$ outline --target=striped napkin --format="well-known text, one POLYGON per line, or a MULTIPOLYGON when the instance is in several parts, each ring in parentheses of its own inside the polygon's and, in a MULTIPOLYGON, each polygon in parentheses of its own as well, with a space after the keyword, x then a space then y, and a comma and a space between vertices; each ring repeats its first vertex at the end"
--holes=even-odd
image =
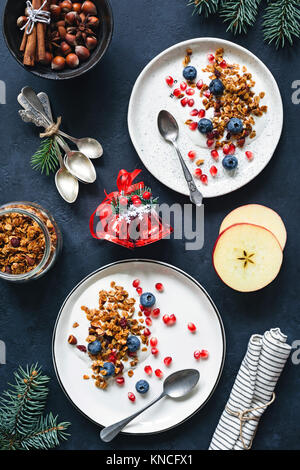
POLYGON ((259 335, 255 335, 251 336, 246 354, 243 360, 231 392, 229 399, 221 417, 212 439, 209 450, 237 450, 250 449, 253 441, 258 424, 259 419, 266 409, 275 399, 274 389, 291 351, 291 346, 286 343, 287 338, 278 327, 265 332, 263 336, 259 335))

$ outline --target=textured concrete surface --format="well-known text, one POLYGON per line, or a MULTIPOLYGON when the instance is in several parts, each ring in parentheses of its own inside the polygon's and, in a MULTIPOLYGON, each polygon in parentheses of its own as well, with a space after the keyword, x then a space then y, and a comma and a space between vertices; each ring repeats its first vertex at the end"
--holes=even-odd
MULTIPOLYGON (((114 190, 117 172, 123 167, 129 170, 143 168, 131 144, 127 130, 126 115, 131 90, 137 76, 150 59, 167 47, 181 41, 199 36, 215 36, 233 40, 218 20, 212 19, 203 23, 186 8, 184 0, 133 0, 129 2, 112 0, 115 19, 115 29, 112 44, 104 59, 93 71, 79 79, 70 82, 56 83, 39 79, 22 69, 9 54, 1 35, 0 40, 0 80, 5 80, 7 87, 7 105, 0 105, 0 203, 15 200, 36 201, 52 211, 63 232, 65 245, 63 253, 56 267, 44 278, 29 285, 12 285, 0 282, 0 338, 7 344, 7 364, 0 367, 0 391, 2 391, 17 365, 38 361, 52 378, 49 407, 63 419, 72 422, 72 437, 60 447, 70 449, 206 449, 226 400, 250 336, 254 332, 261 333, 271 327, 279 326, 291 341, 300 338, 299 315, 299 222, 299 172, 298 150, 299 140, 298 107, 291 102, 292 82, 300 78, 299 43, 293 48, 278 52, 263 43, 259 22, 246 37, 238 37, 237 42, 251 50, 269 67, 278 82, 284 103, 285 119, 283 132, 279 145, 271 162, 257 178, 242 189, 224 197, 206 201, 205 246, 199 253, 186 252, 182 240, 167 241, 131 252, 112 244, 98 242, 89 235, 88 217, 103 197, 103 189, 114 190), (198 279, 212 296, 222 315, 227 335, 227 353, 224 371, 216 392, 205 408, 182 426, 158 436, 136 437, 121 436, 110 445, 99 441, 97 428, 77 412, 64 395, 56 381, 51 358, 51 339, 53 326, 60 306, 68 292, 86 275, 100 266, 116 260, 136 256, 158 259, 173 263, 198 279), (281 214, 287 226, 288 238, 282 270, 273 284, 258 293, 242 294, 230 290, 217 278, 211 263, 211 250, 224 214, 239 205, 252 202, 268 205, 281 214), (98 177, 96 184, 80 186, 80 196, 75 205, 69 206, 59 197, 51 177, 40 176, 30 168, 29 159, 38 146, 37 130, 18 118, 16 96, 26 83, 38 91, 44 90, 51 95, 55 115, 63 115, 64 129, 78 136, 93 135, 103 143, 105 155, 96 165, 98 177)), ((276 402, 264 415, 255 440, 254 449, 296 449, 300 447, 299 367, 289 362, 278 384, 276 402)), ((161 201, 187 203, 187 199, 162 186, 144 169, 143 178, 160 197, 161 201)), ((3 1, 0 10, 2 15, 3 1)))

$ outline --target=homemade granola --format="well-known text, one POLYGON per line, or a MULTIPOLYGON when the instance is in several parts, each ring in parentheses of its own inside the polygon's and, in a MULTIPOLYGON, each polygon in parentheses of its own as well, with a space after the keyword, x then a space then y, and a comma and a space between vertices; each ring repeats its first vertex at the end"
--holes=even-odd
MULTIPOLYGON (((110 291, 102 290, 99 293, 99 308, 93 310, 83 305, 81 308, 86 314, 87 319, 90 321, 89 334, 86 340, 89 345, 94 344, 99 345, 100 352, 93 354, 91 353, 92 349, 88 347, 87 351, 92 361, 91 367, 93 372, 91 376, 95 381, 95 385, 101 389, 105 389, 108 384, 107 378, 111 376, 115 377, 121 374, 124 368, 124 362, 129 362, 131 368, 137 366, 138 360, 137 352, 129 352, 128 347, 128 338, 132 336, 139 339, 143 345, 148 346, 148 338, 143 335, 142 331, 145 327, 138 322, 138 320, 133 318, 135 311, 135 298, 130 298, 127 291, 121 286, 117 286, 115 282, 111 282, 111 287, 110 291), (109 368, 107 364, 111 365, 109 368)), ((129 377, 133 375, 133 371, 130 369, 128 373, 129 377)))

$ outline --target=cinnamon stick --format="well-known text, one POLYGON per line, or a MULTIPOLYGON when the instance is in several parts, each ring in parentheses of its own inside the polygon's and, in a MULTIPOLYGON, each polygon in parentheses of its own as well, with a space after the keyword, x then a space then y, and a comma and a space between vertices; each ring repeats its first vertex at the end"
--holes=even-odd
MULTIPOLYGON (((31 32, 28 36, 27 34, 27 39, 25 51, 24 53, 23 64, 29 66, 35 66, 36 46, 37 39, 36 34, 36 26, 35 24, 31 32)), ((33 0, 32 4, 34 5, 35 1, 36 0, 33 0)))
POLYGON ((27 41, 27 30, 28 26, 27 25, 24 31, 22 41, 20 47, 20 51, 23 52, 24 52, 26 47, 27 41))
MULTIPOLYGON (((45 24, 41 23, 38 22, 36 26, 37 26, 37 62, 41 62, 45 60, 46 53, 45 46, 45 24)), ((42 4, 42 0, 38 0, 38 2, 39 6, 36 8, 40 8, 42 4)), ((47 10, 47 5, 45 5, 43 9, 43 10, 47 10)))

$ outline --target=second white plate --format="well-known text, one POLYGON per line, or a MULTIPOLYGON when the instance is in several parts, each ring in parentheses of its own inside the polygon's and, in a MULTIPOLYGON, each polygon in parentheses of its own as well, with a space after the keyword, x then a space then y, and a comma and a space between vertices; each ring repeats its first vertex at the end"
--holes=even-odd
POLYGON ((196 168, 195 163, 191 163, 187 155, 188 151, 192 149, 197 150, 197 157, 205 159, 205 164, 201 167, 204 173, 208 174, 209 181, 207 185, 202 184, 199 180, 195 180, 204 197, 215 197, 231 192, 243 186, 257 176, 271 159, 281 135, 283 119, 283 110, 281 96, 276 82, 273 76, 266 66, 253 54, 245 48, 231 42, 215 38, 197 38, 177 44, 164 51, 152 60, 144 69, 139 76, 134 86, 130 100, 128 114, 128 124, 130 136, 137 153, 148 170, 161 182, 170 188, 185 195, 189 194, 179 161, 172 147, 160 137, 157 127, 157 115, 161 109, 166 109, 173 113, 175 98, 170 98, 171 89, 165 84, 165 77, 169 75, 181 81, 183 68, 182 63, 187 47, 192 48, 193 52, 191 65, 195 65, 198 70, 198 79, 202 67, 207 64, 207 53, 214 53, 217 48, 224 47, 224 58, 230 62, 246 66, 256 83, 256 90, 265 92, 264 104, 268 105, 268 111, 264 118, 265 120, 262 132, 252 141, 248 139, 243 149, 238 151, 239 163, 238 169, 234 176, 230 176, 222 167, 221 160, 216 164, 210 156, 210 149, 197 149, 185 129, 180 123, 179 147, 192 172, 196 168), (214 163, 218 168, 218 175, 214 178, 210 177, 209 169, 214 163), (245 156, 245 150, 251 150, 254 154, 254 158, 250 163, 245 156))

